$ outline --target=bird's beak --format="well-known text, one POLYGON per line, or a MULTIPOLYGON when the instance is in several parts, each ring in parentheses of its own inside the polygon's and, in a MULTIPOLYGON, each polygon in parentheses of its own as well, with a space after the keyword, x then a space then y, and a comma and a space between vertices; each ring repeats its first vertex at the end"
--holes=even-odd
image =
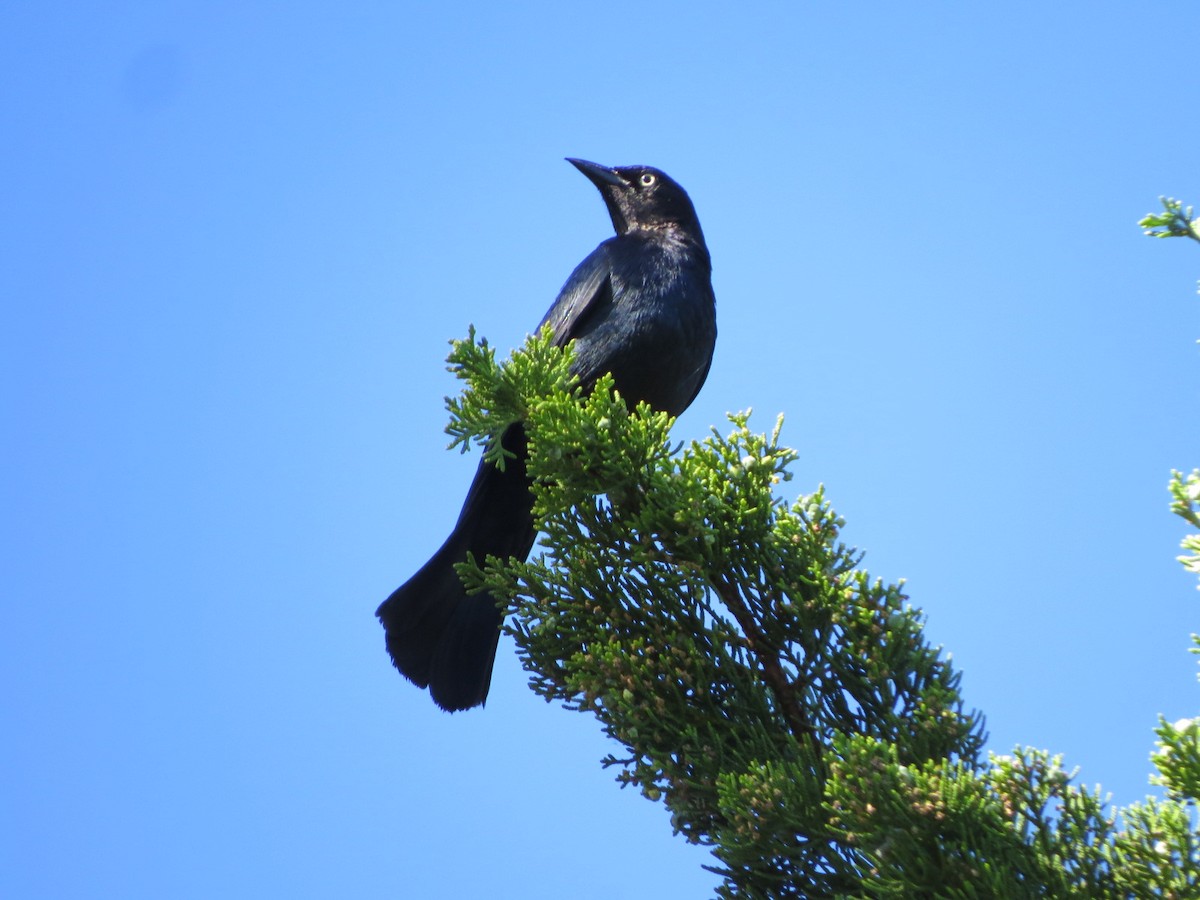
POLYGON ((572 158, 565 158, 586 176, 595 186, 603 191, 605 186, 618 187, 624 186, 624 182, 614 169, 584 160, 572 158))

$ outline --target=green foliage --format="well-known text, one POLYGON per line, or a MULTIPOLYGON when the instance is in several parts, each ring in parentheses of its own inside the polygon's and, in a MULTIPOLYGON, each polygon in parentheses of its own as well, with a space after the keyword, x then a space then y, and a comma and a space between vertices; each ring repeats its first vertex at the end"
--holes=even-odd
POLYGON ((1171 511, 1193 526, 1200 527, 1200 469, 1195 469, 1185 477, 1180 471, 1173 471, 1169 489, 1172 495, 1171 511))
POLYGON ((1200 723, 1196 719, 1184 718, 1172 724, 1162 719, 1156 732, 1158 736, 1157 749, 1152 758, 1159 774, 1153 779, 1154 783, 1165 786, 1173 798, 1193 801, 1200 797, 1200 723))
POLYGON ((1200 895, 1200 847, 1198 843, 1194 805, 1150 799, 1142 804, 1135 804, 1122 812, 1125 829, 1113 837, 1111 847, 1105 849, 1112 866, 1112 890, 1100 896, 1128 898, 1175 898, 1190 900, 1200 895))
POLYGON ((1200 242, 1200 222, 1193 214, 1193 207, 1189 206, 1185 209, 1181 201, 1166 197, 1159 197, 1164 209, 1162 213, 1149 213, 1137 223, 1143 228, 1146 235, 1158 238, 1187 237, 1200 242))
MULTIPOLYGON (((1200 528, 1200 469, 1192 471, 1186 478, 1180 471, 1173 471, 1169 487, 1172 497, 1171 510, 1194 527, 1200 528)), ((1181 546, 1185 553, 1177 558, 1190 573, 1200 576, 1200 534, 1193 533, 1184 537, 1181 542, 1181 546)))
MULTIPOLYGON (((776 496, 797 454, 780 443, 781 420, 768 435, 751 431, 748 412, 730 416, 731 432, 676 446, 668 439, 672 419, 641 404, 631 412, 606 378, 585 395, 569 374, 571 348, 555 348, 548 334, 533 338, 503 366, 474 334, 455 345, 450 362, 469 388, 450 404, 455 445, 475 441, 494 447, 506 425, 522 419, 531 445, 528 464, 545 555, 526 561, 495 559, 463 568, 468 584, 511 599, 509 626, 535 693, 592 715, 621 749, 603 760, 620 782, 665 805, 677 833, 713 849, 724 898, 828 897, 845 898, 1199 897, 1200 881, 1194 808, 1200 765, 1196 723, 1161 725, 1154 762, 1169 796, 1115 813, 1097 793, 1077 786, 1056 757, 1027 748, 982 761, 982 718, 965 709, 950 659, 924 640, 921 617, 901 589, 868 576, 859 553, 840 542, 842 522, 820 488, 789 503, 776 496)), ((1177 500, 1194 517, 1197 490, 1180 476, 1177 500)))
POLYGON ((578 395, 577 379, 560 363, 562 352, 554 346, 551 330, 547 326, 537 338, 530 339, 520 353, 513 353, 503 366, 495 362, 495 351, 482 339, 476 342, 474 326, 470 326, 467 339, 451 341, 451 352, 447 358, 448 370, 472 385, 472 389, 457 397, 446 397, 446 407, 452 417, 446 431, 452 438, 450 448, 458 447, 465 453, 473 441, 484 448, 484 458, 503 470, 505 462, 512 454, 502 448, 499 438, 510 424, 528 418, 531 408, 550 396, 574 397, 578 395))
POLYGON ((855 737, 839 757, 840 777, 832 780, 831 792, 838 822, 873 862, 862 889, 867 897, 992 897, 1099 896, 1107 881, 1107 867, 1098 849, 1111 830, 1111 822, 1103 816, 1103 803, 1096 795, 1073 787, 1059 760, 1039 751, 1019 750, 1007 757, 992 757, 988 767, 972 767, 960 762, 932 761, 916 766, 901 765, 891 747, 855 737))

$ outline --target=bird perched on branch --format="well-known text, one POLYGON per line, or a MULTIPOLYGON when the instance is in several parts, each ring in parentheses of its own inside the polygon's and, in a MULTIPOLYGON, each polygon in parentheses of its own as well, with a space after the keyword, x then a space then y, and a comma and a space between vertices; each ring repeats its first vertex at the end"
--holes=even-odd
MULTIPOLYGON (((540 324, 551 326, 557 346, 575 340, 573 370, 586 390, 601 375, 611 372, 617 389, 631 407, 641 400, 676 417, 688 407, 707 378, 716 337, 715 300, 711 284, 711 261, 696 212, 685 190, 662 171, 647 166, 607 167, 577 159, 568 160, 600 190, 616 233, 585 258, 572 273, 540 324)), ((501 604, 487 592, 468 596, 453 566, 472 553, 478 561, 488 556, 527 558, 536 536, 526 465, 527 447, 521 423, 508 427, 500 441, 514 456, 502 471, 486 461, 480 464, 453 532, 429 561, 380 605, 376 614, 385 628, 387 649, 396 668, 419 687, 428 687, 435 704, 449 712, 483 705, 488 693, 503 613, 501 604)))

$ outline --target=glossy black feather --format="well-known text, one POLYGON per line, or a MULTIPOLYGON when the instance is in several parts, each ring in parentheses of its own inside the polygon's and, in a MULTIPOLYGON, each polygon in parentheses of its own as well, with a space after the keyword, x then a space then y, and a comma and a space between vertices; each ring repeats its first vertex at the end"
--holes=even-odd
MULTIPOLYGON (((709 255, 692 203, 682 188, 659 170, 642 166, 610 168, 570 159, 601 191, 617 234, 599 245, 573 272, 540 324, 550 324, 558 344, 576 340, 573 368, 586 387, 607 371, 612 373, 619 392, 631 406, 641 401, 677 416, 692 402, 707 377, 716 337, 715 308, 709 255)), ((386 630, 386 645, 396 668, 420 687, 428 687, 434 701, 443 709, 455 711, 483 704, 487 697, 502 616, 501 606, 488 594, 468 596, 452 567, 471 553, 480 562, 486 555, 527 557, 536 535, 525 468, 526 449, 523 429, 517 424, 504 433, 503 445, 517 455, 502 472, 485 463, 480 465, 454 529, 437 553, 376 611, 386 630)))

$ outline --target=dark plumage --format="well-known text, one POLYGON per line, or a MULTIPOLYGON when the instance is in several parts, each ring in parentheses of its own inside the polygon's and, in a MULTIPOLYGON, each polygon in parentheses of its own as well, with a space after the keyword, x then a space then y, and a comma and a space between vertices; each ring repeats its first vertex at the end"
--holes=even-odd
MULTIPOLYGON (((576 340, 573 369, 586 388, 607 371, 630 406, 642 400, 675 416, 689 406, 707 377, 716 337, 715 302, 710 280, 711 262, 694 208, 685 190, 661 171, 643 166, 609 168, 581 160, 569 160, 600 189, 617 234, 600 244, 573 272, 540 324, 552 326, 556 345, 576 340)), ((482 705, 487 698, 503 611, 490 594, 467 595, 452 566, 471 552, 481 562, 487 554, 527 558, 535 538, 528 479, 525 472, 526 442, 521 424, 507 429, 501 443, 517 455, 502 472, 485 462, 480 465, 452 534, 428 562, 380 606, 376 613, 386 630, 386 645, 396 668, 419 687, 427 687, 440 708, 451 711, 482 705)))

